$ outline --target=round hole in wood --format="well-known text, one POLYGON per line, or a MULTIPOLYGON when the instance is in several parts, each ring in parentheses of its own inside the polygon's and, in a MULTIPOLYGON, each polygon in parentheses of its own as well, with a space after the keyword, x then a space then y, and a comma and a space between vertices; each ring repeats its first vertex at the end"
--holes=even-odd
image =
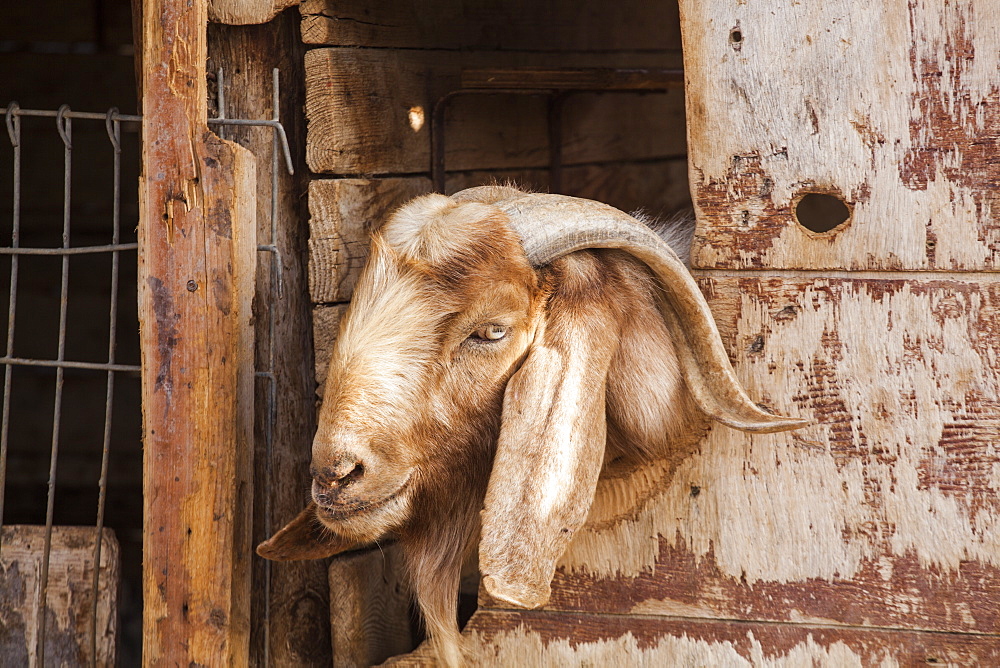
POLYGON ((730 41, 734 44, 740 44, 743 40, 743 36, 741 30, 736 28, 731 31, 730 36, 730 41))
POLYGON ((795 218, 800 225, 808 230, 818 233, 824 233, 833 231, 843 226, 850 220, 852 213, 850 206, 838 195, 816 192, 806 192, 799 197, 795 205, 795 218))

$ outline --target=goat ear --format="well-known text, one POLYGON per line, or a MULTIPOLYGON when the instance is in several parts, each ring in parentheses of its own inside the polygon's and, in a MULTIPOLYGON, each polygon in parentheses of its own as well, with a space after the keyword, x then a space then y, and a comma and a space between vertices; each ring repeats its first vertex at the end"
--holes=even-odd
POLYGON ((589 513, 603 459, 606 437, 605 388, 609 364, 616 351, 620 324, 611 299, 577 299, 555 292, 548 302, 546 315, 521 366, 508 382, 504 399, 500 435, 484 505, 480 546, 480 569, 487 592, 495 598, 527 609, 547 603, 556 563, 589 513))
POLYGON ((276 561, 284 561, 320 559, 335 555, 346 551, 363 547, 365 543, 349 540, 331 532, 322 525, 316 515, 316 503, 310 503, 303 511, 284 527, 267 540, 259 544, 256 551, 259 556, 276 561))

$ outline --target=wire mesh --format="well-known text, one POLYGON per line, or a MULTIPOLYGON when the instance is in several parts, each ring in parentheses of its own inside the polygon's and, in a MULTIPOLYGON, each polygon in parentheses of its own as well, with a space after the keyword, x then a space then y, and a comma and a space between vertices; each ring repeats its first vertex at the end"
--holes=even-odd
POLYGON ((0 255, 10 255, 10 281, 5 355, 0 360, 4 368, 3 408, 0 429, 0 528, 3 524, 10 436, 11 401, 14 392, 12 371, 17 365, 55 369, 55 376, 46 496, 45 525, 37 611, 36 661, 38 665, 45 665, 48 590, 64 396, 65 373, 66 369, 103 370, 106 374, 106 385, 101 466, 95 527, 93 586, 89 645, 92 666, 97 662, 97 610, 100 599, 100 564, 111 437, 115 374, 139 371, 139 366, 116 363, 116 331, 118 324, 118 291, 121 252, 136 251, 137 244, 120 244, 121 151, 120 146, 121 123, 139 121, 138 117, 120 115, 114 108, 105 114, 79 113, 64 105, 55 111, 22 109, 15 103, 10 103, 4 115, 13 155, 12 233, 10 246, 0 249, 0 255), (22 161, 21 120, 25 117, 54 117, 56 131, 63 146, 61 243, 59 247, 22 247, 21 242, 21 195, 22 161), (114 158, 114 170, 112 178, 112 245, 71 247, 73 184, 73 119, 104 121, 114 158), (109 336, 107 362, 99 363, 67 359, 67 328, 69 317, 70 265, 72 256, 109 252, 112 256, 110 307, 108 319, 109 336), (54 359, 16 357, 14 353, 20 260, 24 256, 51 256, 60 258, 59 305, 57 351, 54 359))
MULTIPOLYGON (((121 363, 117 358, 117 339, 122 253, 136 253, 139 244, 121 242, 122 159, 121 132, 123 123, 141 123, 142 116, 120 114, 114 107, 105 113, 75 112, 65 105, 54 111, 23 109, 13 101, 6 109, 5 122, 12 153, 11 245, 0 248, 0 256, 10 256, 10 271, 6 346, 0 362, 4 369, 0 442, 0 530, 4 524, 4 500, 6 496, 12 399, 15 392, 13 370, 19 366, 52 369, 55 373, 45 510, 45 528, 36 623, 38 629, 35 648, 37 665, 45 665, 49 573, 63 414, 65 371, 70 370, 105 372, 105 394, 93 557, 92 598, 87 642, 91 665, 97 666, 98 604, 100 600, 102 535, 105 524, 116 376, 123 373, 138 374, 140 365, 121 363), (56 131, 63 146, 61 244, 55 247, 26 247, 22 245, 22 119, 26 117, 54 118, 56 131), (103 121, 112 153, 112 239, 110 244, 72 246, 73 121, 103 121), (101 361, 68 359, 67 348, 72 257, 97 254, 110 255, 111 267, 108 319, 109 332, 106 359, 101 361), (15 328, 22 257, 51 257, 60 259, 57 351, 53 358, 15 356, 15 328)), ((269 281, 271 294, 261 301, 268 304, 283 295, 283 263, 277 240, 278 172, 282 162, 289 173, 294 173, 288 141, 278 113, 280 96, 279 71, 275 68, 272 80, 273 116, 266 120, 226 118, 223 76, 219 71, 219 117, 209 120, 210 126, 248 126, 269 128, 272 133, 272 166, 269 239, 257 247, 270 258, 269 281)), ((265 479, 270 482, 276 402, 275 351, 275 308, 267 308, 268 345, 256 377, 266 382, 265 431, 265 479)), ((270 591, 270 565, 265 565, 265 593, 270 591)), ((265 532, 270 533, 270 507, 265 508, 265 532)), ((269 596, 265 595, 265 620, 269 610, 269 596)))

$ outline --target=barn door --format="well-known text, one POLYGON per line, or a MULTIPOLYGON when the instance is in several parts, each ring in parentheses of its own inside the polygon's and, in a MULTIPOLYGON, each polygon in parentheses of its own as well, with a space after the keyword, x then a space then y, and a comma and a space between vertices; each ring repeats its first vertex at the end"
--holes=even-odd
POLYGON ((528 656, 537 663, 631 665, 825 665, 928 664, 994 665, 1000 662, 1000 455, 997 448, 1000 419, 1000 280, 1000 229, 996 221, 1000 104, 998 9, 994 2, 825 3, 758 3, 682 0, 691 188, 699 220, 692 263, 750 396, 781 413, 815 419, 815 425, 795 432, 750 436, 717 426, 694 448, 622 479, 603 481, 588 529, 579 534, 557 573, 547 611, 481 610, 470 624, 470 641, 484 665, 509 665, 528 656))

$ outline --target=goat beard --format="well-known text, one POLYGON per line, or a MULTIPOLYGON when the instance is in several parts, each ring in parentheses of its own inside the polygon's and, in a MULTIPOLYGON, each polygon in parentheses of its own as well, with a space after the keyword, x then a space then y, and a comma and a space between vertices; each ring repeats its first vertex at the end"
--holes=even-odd
POLYGON ((433 477, 437 484, 423 485, 422 493, 414 500, 414 512, 409 523, 398 532, 410 588, 422 614, 430 646, 442 663, 450 667, 464 664, 458 620, 458 595, 463 566, 477 552, 480 533, 480 512, 483 505, 496 438, 495 434, 479 439, 478 447, 457 450, 473 456, 453 458, 447 472, 433 477), (455 494, 464 486, 467 494, 455 494))

